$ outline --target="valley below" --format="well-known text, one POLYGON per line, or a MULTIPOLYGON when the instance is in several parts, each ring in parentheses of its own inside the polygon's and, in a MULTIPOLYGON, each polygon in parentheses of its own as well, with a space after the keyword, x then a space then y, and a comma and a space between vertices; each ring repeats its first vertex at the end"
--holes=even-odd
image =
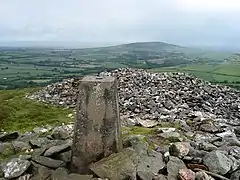
POLYGON ((64 79, 74 77, 81 77, 88 74, 96 74, 105 70, 112 70, 118 68, 124 68, 129 67, 147 69, 154 72, 174 72, 178 71, 183 72, 187 72, 205 80, 215 83, 225 84, 239 89, 240 73, 240 56, 238 53, 234 53, 219 51, 211 51, 188 47, 184 47, 176 45, 160 42, 147 42, 145 43, 135 43, 113 46, 97 48, 75 49, 25 48, 0 48, 0 89, 11 89, 29 87, 42 86, 63 80, 64 79))

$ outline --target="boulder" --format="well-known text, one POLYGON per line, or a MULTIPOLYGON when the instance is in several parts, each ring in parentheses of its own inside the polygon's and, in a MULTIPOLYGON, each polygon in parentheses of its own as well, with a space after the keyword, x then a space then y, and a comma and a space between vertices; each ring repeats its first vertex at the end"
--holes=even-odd
POLYGON ((164 169, 166 165, 165 164, 163 160, 162 154, 152 150, 150 151, 149 149, 148 155, 141 156, 141 157, 137 165, 137 176, 142 180, 151 180, 157 175, 159 171, 164 169))
POLYGON ((130 148, 126 148, 121 152, 113 154, 108 157, 104 158, 101 160, 91 165, 90 168, 95 174, 101 178, 107 178, 117 180, 129 179, 136 180, 136 172, 137 164, 139 160, 139 158, 138 154, 134 150, 130 148))
POLYGON ((19 177, 20 176, 28 169, 31 164, 30 162, 26 160, 22 160, 18 158, 14 158, 7 162, 2 164, 2 166, 1 164, 2 170, 4 174, 4 178, 8 179, 15 178, 19 177))
POLYGON ((216 150, 209 153, 203 157, 203 162, 209 169, 209 171, 222 175, 224 175, 228 173, 230 171, 233 164, 232 160, 230 159, 221 151, 216 150))
POLYGON ((52 133, 51 136, 55 139, 65 140, 69 138, 70 137, 70 133, 62 127, 58 127, 54 128, 52 133))
POLYGON ((178 175, 179 180, 195 180, 195 174, 192 170, 188 169, 180 169, 178 175))
POLYGON ((202 158, 209 152, 207 152, 203 150, 198 150, 191 147, 190 147, 188 155, 189 156, 201 158, 202 158))
POLYGON ((167 164, 168 179, 173 180, 177 180, 178 178, 178 174, 180 169, 187 169, 187 168, 182 160, 176 157, 172 156, 170 156, 170 159, 167 164))
POLYGON ((130 135, 132 136, 128 136, 123 139, 123 143, 124 147, 130 147, 134 149, 137 153, 141 155, 141 154, 146 155, 147 153, 147 151, 149 147, 148 143, 145 140, 145 136, 139 135, 130 135))
POLYGON ((14 140, 18 138, 19 137, 19 133, 17 132, 13 132, 9 133, 4 133, 0 134, 0 142, 4 142, 14 140))
POLYGON ((188 154, 189 153, 190 145, 188 142, 175 142, 177 143, 172 144, 169 148, 170 155, 175 156, 181 158, 182 158, 188 154))

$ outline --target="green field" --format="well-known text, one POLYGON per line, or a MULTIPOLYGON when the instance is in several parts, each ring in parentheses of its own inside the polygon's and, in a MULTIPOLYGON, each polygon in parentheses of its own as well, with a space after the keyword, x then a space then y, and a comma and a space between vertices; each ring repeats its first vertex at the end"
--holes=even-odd
POLYGON ((195 64, 184 66, 178 66, 163 68, 153 68, 148 71, 155 72, 186 72, 200 78, 214 83, 218 83, 233 86, 240 87, 240 63, 226 63, 217 65, 201 64, 195 64))

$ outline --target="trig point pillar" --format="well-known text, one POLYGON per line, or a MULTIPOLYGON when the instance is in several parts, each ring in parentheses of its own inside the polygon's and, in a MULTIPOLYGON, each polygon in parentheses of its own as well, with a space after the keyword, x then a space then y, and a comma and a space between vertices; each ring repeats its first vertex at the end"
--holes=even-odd
POLYGON ((99 160, 104 157, 108 156, 113 153, 118 152, 122 150, 121 129, 119 118, 118 96, 117 91, 117 80, 113 77, 108 76, 104 77, 92 76, 86 76, 81 80, 79 88, 79 93, 77 105, 77 115, 75 125, 73 144, 72 151, 72 165, 73 171, 80 173, 88 173, 90 164, 99 160))

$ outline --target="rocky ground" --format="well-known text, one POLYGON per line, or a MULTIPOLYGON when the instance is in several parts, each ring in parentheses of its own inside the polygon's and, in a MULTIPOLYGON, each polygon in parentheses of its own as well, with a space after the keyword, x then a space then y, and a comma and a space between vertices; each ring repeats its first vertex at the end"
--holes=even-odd
MULTIPOLYGON (((240 177, 240 143, 239 139, 240 133, 240 128, 235 128, 234 132, 227 131, 221 132, 207 132, 204 130, 185 132, 181 126, 169 127, 163 127, 166 123, 161 126, 157 126, 153 128, 133 127, 123 127, 123 136, 124 150, 119 153, 113 154, 91 165, 92 174, 84 175, 69 173, 71 157, 71 150, 73 130, 73 125, 64 125, 57 127, 36 128, 31 132, 24 134, 16 132, 0 134, 0 157, 2 158, 0 167, 0 179, 33 180, 49 179, 56 180, 95 180, 99 179, 122 180, 178 180, 212 180, 217 179, 228 180, 238 180, 240 177)), ((205 122, 202 126, 208 126, 211 130, 212 122, 205 122)))
MULTIPOLYGON (((30 179, 79 180, 105 179, 116 180, 188 180, 240 180, 240 93, 230 88, 211 84, 181 73, 149 73, 142 70, 126 69, 119 69, 109 73, 104 73, 100 75, 113 75, 119 78, 119 96, 123 134, 124 150, 91 165, 92 175, 82 175, 69 173, 71 154, 71 147, 73 131, 73 125, 64 125, 60 127, 51 127, 37 128, 27 134, 21 134, 17 132, 0 134, 0 158, 2 162, 0 166, 0 179, 11 179, 26 180, 30 179)), ((49 86, 30 97, 34 99, 61 105, 74 106, 76 101, 78 80, 73 79, 49 86)))

